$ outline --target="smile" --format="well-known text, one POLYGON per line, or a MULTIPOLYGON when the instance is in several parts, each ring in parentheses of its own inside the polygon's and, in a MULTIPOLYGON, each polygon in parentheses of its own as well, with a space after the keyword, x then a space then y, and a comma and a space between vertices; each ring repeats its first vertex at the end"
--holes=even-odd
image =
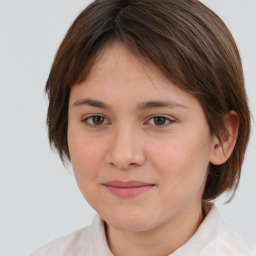
POLYGON ((104 185, 108 190, 108 191, 117 196, 123 198, 129 198, 137 196, 147 191, 153 187, 154 187, 154 184, 151 184, 138 181, 129 181, 125 182, 119 181, 110 181, 104 184, 104 185))

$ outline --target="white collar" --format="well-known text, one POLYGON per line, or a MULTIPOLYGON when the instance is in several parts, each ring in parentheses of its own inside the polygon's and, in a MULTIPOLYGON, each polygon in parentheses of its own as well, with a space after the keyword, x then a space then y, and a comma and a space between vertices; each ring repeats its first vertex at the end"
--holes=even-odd
MULTIPOLYGON (((173 256, 197 255, 202 251, 207 244, 218 232, 221 220, 220 215, 217 208, 213 204, 209 212, 203 221, 194 235, 182 246, 170 255, 173 256)), ((93 250, 94 255, 100 255, 113 256, 108 246, 107 240, 105 232, 105 226, 103 221, 97 213, 94 218, 92 223, 89 228, 90 238, 89 244, 90 244, 93 250)), ((91 249, 89 253, 92 253, 91 249)))
MULTIPOLYGON (((207 207, 209 211, 201 224, 198 229, 195 233, 186 243, 168 256, 201 256, 205 255, 209 256, 214 255, 214 256, 218 255, 247 256, 254 255, 249 247, 243 240, 240 235, 224 222, 222 221, 221 216, 216 206, 208 203, 207 207)), ((86 251, 85 255, 103 256, 114 256, 109 249, 105 232, 104 222, 99 215, 96 215, 89 229, 88 246, 86 246, 86 251)))

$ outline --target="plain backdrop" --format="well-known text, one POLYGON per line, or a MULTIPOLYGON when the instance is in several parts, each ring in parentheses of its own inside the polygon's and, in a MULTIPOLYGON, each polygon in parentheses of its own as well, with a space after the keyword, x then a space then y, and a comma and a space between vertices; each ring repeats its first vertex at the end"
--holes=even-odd
MULTIPOLYGON (((0 0, 0 132, 0 256, 23 256, 30 255, 35 249, 53 239, 65 235, 90 223, 95 213, 90 207, 80 193, 77 187, 70 167, 65 169, 61 163, 57 154, 51 151, 48 142, 45 120, 48 102, 44 92, 44 87, 56 50, 72 21, 89 2, 85 0, 0 0)), ((238 45, 242 58, 250 106, 254 119, 256 114, 256 0, 203 0, 203 2, 216 12, 223 19, 230 29, 238 45)), ((217 201, 219 208, 224 219, 231 224, 256 248, 256 207, 255 203, 256 187, 256 172, 255 168, 256 148, 256 130, 254 122, 252 128, 252 133, 242 172, 241 182, 236 197, 228 206, 223 204, 225 198, 217 201)))

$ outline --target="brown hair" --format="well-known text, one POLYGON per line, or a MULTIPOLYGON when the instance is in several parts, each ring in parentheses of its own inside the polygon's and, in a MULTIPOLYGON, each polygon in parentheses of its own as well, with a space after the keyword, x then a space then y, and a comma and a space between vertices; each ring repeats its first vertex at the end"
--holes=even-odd
POLYGON ((57 149, 63 162, 70 159, 67 141, 68 109, 69 94, 72 86, 76 83, 82 82, 86 77, 99 53, 110 43, 114 40, 119 40, 134 54, 140 59, 149 61, 159 68, 166 77, 178 87, 196 96, 200 102, 204 110, 211 132, 220 138, 220 132, 225 129, 224 116, 231 110, 237 111, 239 119, 239 129, 237 141, 231 156, 224 164, 217 166, 210 164, 208 177, 202 199, 209 200, 214 199, 225 191, 235 191, 239 183, 241 168, 250 132, 250 114, 247 103, 242 66, 238 50, 230 31, 218 16, 204 5, 196 0, 96 0, 89 5, 76 19, 68 31, 57 52, 46 86, 49 102, 47 121, 50 143, 57 149))

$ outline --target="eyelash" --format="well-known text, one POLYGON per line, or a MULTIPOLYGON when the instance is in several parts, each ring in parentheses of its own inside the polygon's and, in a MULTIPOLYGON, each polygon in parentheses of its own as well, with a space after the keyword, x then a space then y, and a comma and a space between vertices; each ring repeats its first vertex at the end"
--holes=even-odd
MULTIPOLYGON (((105 120, 107 120, 104 116, 100 115, 90 115, 92 116, 88 116, 82 119, 81 122, 90 127, 95 128, 99 128, 107 124, 105 123, 104 125, 105 120), (93 123, 93 118, 96 118, 94 117, 98 118, 102 118, 104 119, 103 124, 98 124, 100 125, 90 123, 87 121, 91 119, 93 123)), ((161 125, 151 125, 159 128, 163 128, 170 125, 171 124, 175 122, 174 120, 170 118, 163 115, 154 115, 149 118, 147 122, 148 122, 152 119, 153 120, 155 118, 163 118, 165 120, 165 124, 161 125), (167 121, 167 125, 166 123, 167 121)))

